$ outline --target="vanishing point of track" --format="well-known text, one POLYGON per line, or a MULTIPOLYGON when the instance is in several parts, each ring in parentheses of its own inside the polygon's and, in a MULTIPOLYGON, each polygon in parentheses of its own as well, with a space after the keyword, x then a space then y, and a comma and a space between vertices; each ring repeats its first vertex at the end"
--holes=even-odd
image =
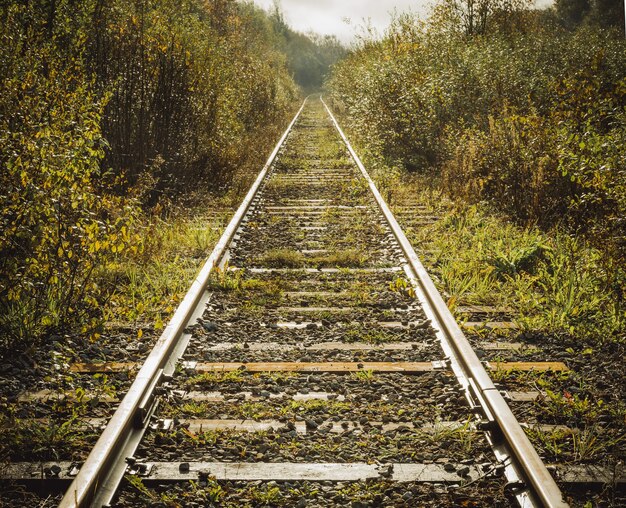
POLYGON ((379 192, 324 102, 309 98, 294 118, 170 322, 143 365, 84 464, 79 468, 60 506, 101 506, 111 504, 125 474, 136 475, 146 482, 180 482, 210 476, 220 481, 363 482, 381 479, 407 486, 406 501, 419 491, 419 485, 464 484, 489 481, 507 486, 522 506, 565 506, 561 492, 443 301, 379 192), (230 429, 255 452, 247 455, 244 446, 197 446, 187 450, 182 442, 162 453, 159 443, 178 424, 193 440, 206 429, 230 429), (458 428, 479 435, 471 446, 461 448, 446 439, 458 428), (175 409, 184 399, 198 404, 205 412, 190 419, 175 409), (245 436, 265 432, 275 433, 262 445, 245 436), (246 416, 240 406, 254 404, 263 414, 246 416), (426 436, 439 432, 438 440, 426 436))

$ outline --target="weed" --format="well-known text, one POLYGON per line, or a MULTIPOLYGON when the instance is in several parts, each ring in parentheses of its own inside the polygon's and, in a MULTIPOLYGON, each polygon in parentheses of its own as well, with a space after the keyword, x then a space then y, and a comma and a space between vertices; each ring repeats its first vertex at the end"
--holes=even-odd
POLYGON ((557 429, 550 432, 546 432, 540 429, 528 428, 525 431, 529 438, 533 443, 536 446, 544 450, 557 460, 561 460, 561 458, 565 453, 566 447, 568 446, 571 439, 571 432, 561 429, 557 429))
POLYGON ((389 287, 390 291, 397 293, 406 297, 410 299, 416 299, 416 294, 415 290, 412 285, 409 281, 401 277, 398 277, 394 281, 389 283, 389 287))
POLYGON ((368 255, 360 251, 352 249, 347 250, 338 251, 319 256, 314 257, 310 260, 310 264, 317 267, 334 267, 338 268, 361 267, 368 261, 368 255))
POLYGON ((270 280, 266 281, 253 278, 249 278, 241 281, 241 290, 256 293, 270 297, 280 296, 284 288, 276 280, 270 280))
POLYGON ((351 378, 364 383, 368 384, 375 380, 375 376, 374 371, 370 369, 362 369, 358 371, 351 374, 351 378))
POLYGON ((229 433, 224 430, 211 430, 201 431, 197 433, 192 432, 183 427, 179 429, 174 434, 181 435, 182 439, 189 441, 196 447, 215 446, 229 433))
POLYGON ((213 290, 232 291, 238 291, 242 289, 243 283, 244 269, 231 270, 228 261, 226 261, 223 267, 215 266, 212 271, 209 280, 208 288, 213 290))
POLYGON ((549 415, 558 419, 565 419, 570 422, 582 423, 595 421, 605 408, 605 404, 604 399, 592 400, 587 396, 582 397, 576 393, 573 394, 566 390, 559 392, 554 392, 548 389, 546 391, 547 397, 544 402, 544 411, 549 415))
POLYGON ((525 272, 532 275, 535 272, 540 261, 544 259, 546 254, 552 251, 551 247, 538 239, 526 245, 513 247, 509 252, 500 251, 495 252, 485 260, 486 262, 494 267, 494 274, 498 277, 510 277, 525 272))
POLYGON ((146 498, 152 502, 157 502, 158 498, 143 482, 142 478, 136 475, 126 475, 125 478, 130 486, 137 490, 141 494, 146 498))
POLYGON ((212 503, 219 503, 225 495, 224 491, 215 478, 210 476, 205 479, 205 482, 208 484, 203 488, 199 487, 195 482, 191 481, 192 490, 205 500, 212 503))
POLYGON ((545 371, 527 370, 523 370, 505 367, 499 363, 507 360, 499 355, 489 362, 493 366, 490 372, 490 376, 495 382, 508 384, 510 386, 514 384, 528 386, 536 385, 541 388, 548 388, 556 383, 562 383, 568 380, 571 374, 571 371, 555 371, 549 370, 545 371))
POLYGON ((370 292, 366 290, 351 290, 347 295, 350 301, 354 302, 354 304, 358 306, 362 306, 375 303, 377 295, 370 292))
POLYGON ((611 431, 593 422, 591 425, 572 430, 558 428, 551 431, 545 431, 538 429, 526 429, 529 438, 538 446, 553 456, 555 460, 578 463, 596 460, 609 454, 611 450, 618 446, 626 440, 625 436, 611 431))
POLYGON ((321 410, 330 415, 338 415, 350 409, 350 403, 333 400, 319 399, 311 399, 313 400, 297 401, 290 401, 287 405, 282 407, 280 411, 282 415, 292 415, 299 414, 316 413, 321 410))
POLYGON ((181 406, 176 406, 174 410, 173 409, 173 414, 178 415, 189 415, 198 416, 206 414, 208 411, 207 403, 191 401, 183 403, 181 406))
POLYGON ((268 251, 262 255, 257 259, 257 263, 261 265, 273 268, 302 268, 305 264, 305 257, 301 252, 290 249, 275 249, 268 251))
POLYGON ((515 321, 526 329, 549 331, 563 331, 597 341, 619 336, 624 324, 623 313, 614 290, 607 290, 610 278, 604 267, 601 254, 578 238, 556 231, 548 236, 533 228, 519 228, 492 214, 483 206, 465 206, 458 210, 450 209, 439 222, 427 231, 418 228, 410 232, 410 241, 433 253, 428 268, 440 290, 446 294, 450 309, 460 304, 469 304, 510 306, 520 312, 515 321))
POLYGON ((470 417, 462 426, 446 426, 437 421, 433 426, 434 432, 424 433, 423 437, 429 441, 439 443, 448 440, 454 441, 465 455, 470 455, 474 445, 478 436, 476 431, 472 423, 472 419, 470 417))
POLYGON ((352 482, 341 488, 338 493, 347 499, 353 501, 360 501, 361 503, 366 502, 366 504, 370 504, 376 497, 380 497, 385 490, 387 485, 386 482, 377 481, 367 482, 352 482))
POLYGON ((344 332, 344 340, 347 342, 363 342, 369 344, 381 344, 392 341, 394 337, 390 336, 388 332, 382 329, 374 328, 369 328, 357 325, 349 325, 344 332))
POLYGON ((266 403, 245 401, 233 408, 241 418, 250 418, 256 420, 275 418, 279 412, 266 403))
POLYGON ((168 222, 155 219, 144 235, 144 247, 143 252, 108 265, 106 273, 101 274, 104 283, 116 288, 107 308, 106 318, 110 321, 134 322, 141 321, 155 323, 155 329, 161 329, 182 298, 201 265, 205 255, 212 247, 219 237, 219 230, 212 219, 197 216, 193 219, 181 217, 168 222))
POLYGON ((75 450, 87 445, 88 441, 96 431, 80 426, 80 412, 76 411, 69 418, 58 421, 52 419, 39 421, 32 419, 24 419, 16 418, 9 413, 0 417, 0 427, 3 433, 3 437, 1 445, 1 456, 7 455, 15 459, 36 457, 41 460, 59 460, 59 455, 68 450, 75 450))
POLYGON ((369 196, 369 187, 367 182, 362 178, 355 178, 346 183, 342 184, 341 195, 347 200, 354 202, 359 202, 358 199, 363 198, 369 196))
POLYGON ((265 486, 251 487, 248 492, 251 498, 254 502, 256 506, 278 505, 282 500, 282 496, 279 487, 275 486, 263 485, 265 486))

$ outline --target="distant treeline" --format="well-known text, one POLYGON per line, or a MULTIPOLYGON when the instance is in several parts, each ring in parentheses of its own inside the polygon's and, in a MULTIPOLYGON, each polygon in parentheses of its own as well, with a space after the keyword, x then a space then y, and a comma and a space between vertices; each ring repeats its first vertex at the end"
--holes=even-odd
POLYGON ((285 21, 279 3, 276 2, 271 13, 271 17, 274 27, 280 38, 279 45, 287 56, 287 65, 295 80, 305 91, 310 92, 319 91, 330 72, 331 67, 345 56, 347 52, 346 48, 339 42, 335 36, 323 36, 313 33, 302 34, 291 29, 285 21))
POLYGON ((626 53, 623 29, 623 2, 619 0, 558 0, 556 8, 544 11, 528 10, 525 3, 506 0, 443 0, 426 23, 409 16, 398 17, 382 40, 365 40, 338 65, 328 83, 338 109, 353 132, 372 153, 384 156, 381 165, 431 174, 434 182, 450 193, 468 202, 487 201, 522 224, 538 224, 544 227, 561 226, 585 236, 615 261, 626 257, 626 53), (581 16, 576 6, 585 5, 581 16))
POLYGON ((585 25, 596 26, 602 28, 612 28, 610 27, 624 28, 624 2, 621 0, 555 0, 554 4, 555 8, 554 12, 558 23, 567 28, 571 29, 581 25, 585 25))
POLYGON ((104 287, 101 275, 109 261, 141 249, 136 225, 143 220, 143 210, 160 208, 170 200, 188 191, 215 188, 230 183, 236 171, 260 164, 296 107, 300 93, 286 64, 283 36, 276 31, 276 21, 249 2, 230 0, 32 0, 0 2, 0 347, 30 343, 51 333, 95 326, 111 288, 104 287))

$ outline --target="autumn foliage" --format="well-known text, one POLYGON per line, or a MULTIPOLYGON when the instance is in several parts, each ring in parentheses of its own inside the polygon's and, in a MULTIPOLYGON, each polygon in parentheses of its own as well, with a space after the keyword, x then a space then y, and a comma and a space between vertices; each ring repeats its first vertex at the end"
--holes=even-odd
POLYGON ((602 28, 589 22, 575 28, 564 28, 555 11, 539 12, 527 10, 522 3, 448 0, 440 3, 427 23, 406 15, 398 18, 382 40, 365 40, 337 67, 329 83, 336 109, 341 112, 352 131, 373 153, 382 154, 387 166, 430 174, 435 184, 465 202, 487 201, 498 211, 523 224, 538 224, 546 229, 558 225, 585 236, 615 261, 626 256, 626 161, 623 149, 626 138, 626 44, 620 31, 602 28))
POLYGON ((155 209, 189 189, 214 188, 224 184, 238 169, 258 162, 293 109, 298 92, 285 66, 285 57, 277 48, 272 24, 266 14, 251 5, 228 0, 204 1, 143 0, 128 2, 119 0, 55 1, 0 3, 0 348, 34 344, 40 339, 74 331, 91 332, 99 325, 103 307, 114 289, 105 285, 102 275, 109 263, 142 250, 137 225, 146 210, 155 209))

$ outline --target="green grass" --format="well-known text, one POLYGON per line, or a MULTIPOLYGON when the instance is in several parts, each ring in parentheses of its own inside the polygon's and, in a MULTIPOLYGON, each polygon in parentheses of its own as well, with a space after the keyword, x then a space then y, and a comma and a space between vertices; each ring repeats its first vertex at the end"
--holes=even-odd
MULTIPOLYGON (((620 390, 616 376, 606 376, 609 387, 602 386, 594 368, 598 361, 608 360, 618 369, 619 357, 613 353, 626 342, 626 316, 623 301, 625 287, 623 267, 583 239, 557 228, 547 231, 515 225, 484 204, 470 206, 447 199, 433 183, 420 176, 390 178, 384 182, 386 198, 397 205, 425 205, 424 214, 438 214, 442 219, 433 224, 405 229, 410 241, 422 255, 425 266, 452 311, 462 305, 494 305, 513 309, 513 318, 521 326, 520 341, 525 342, 528 336, 545 354, 545 360, 555 360, 549 353, 555 346, 555 336, 563 341, 563 360, 572 369, 568 372, 530 372, 502 371, 490 372, 491 377, 511 389, 538 389, 547 394, 531 407, 545 423, 564 424, 576 428, 575 433, 559 431, 544 433, 532 428, 527 431, 534 444, 552 460, 575 463, 595 461, 600 457, 609 462, 617 461, 623 455, 624 443, 623 433, 624 405, 610 390, 620 390)), ((391 290, 403 290, 401 282, 391 290)))
POLYGON ((363 369, 365 370, 360 370, 356 372, 351 373, 351 378, 365 384, 369 384, 376 379, 376 377, 373 370, 369 369, 363 369))
POLYGON ((602 426, 594 424, 579 430, 573 430, 557 428, 551 431, 545 431, 533 428, 525 429, 526 433, 533 444, 547 456, 548 460, 571 463, 579 463, 596 462, 609 456, 613 449, 623 445, 626 436, 608 430, 602 426))
POLYGON ((368 259, 367 254, 354 249, 347 249, 333 252, 312 258, 310 263, 318 267, 336 267, 341 268, 356 267, 360 267, 364 266, 368 259))
POLYGON ((323 268, 356 268, 364 266, 368 260, 367 254, 355 249, 338 250, 326 254, 308 257, 296 250, 282 248, 268 251, 256 259, 258 264, 272 268, 302 268, 306 267, 323 268))
POLYGON ((2 443, 0 445, 0 455, 3 459, 22 460, 28 460, 34 458, 41 460, 57 460, 61 457, 66 457, 70 454, 77 453, 82 449, 92 446, 95 438, 100 432, 96 429, 92 430, 81 425, 78 417, 74 415, 66 419, 55 421, 51 419, 39 421, 29 418, 25 419, 15 418, 3 414, 0 418, 0 427, 3 433, 2 443))
POLYGON ((430 226, 411 231, 408 236, 412 244, 433 253, 426 267, 434 277, 439 289, 445 293, 448 305, 453 311, 456 306, 471 304, 508 306, 518 310, 517 322, 526 329, 548 332, 564 332, 597 341, 624 340, 626 332, 624 325, 626 321, 625 309, 620 306, 620 290, 599 252, 579 239, 558 231, 546 233, 534 228, 520 228, 480 206, 454 207, 450 206, 442 220, 430 226))
POLYGON ((109 303, 107 317, 110 322, 141 323, 151 323, 157 330, 162 328, 176 308, 219 238, 221 228, 218 221, 210 217, 198 215, 192 217, 178 217, 168 221, 156 219, 144 231, 144 251, 136 256, 128 256, 120 264, 108 266, 107 282, 117 288, 109 303))
POLYGON ((374 328, 367 328, 361 325, 353 325, 351 324, 345 327, 345 332, 343 336, 343 341, 350 343, 361 342, 369 344, 382 344, 396 340, 402 340, 396 335, 391 334, 384 329, 374 328))
POLYGON ((231 291, 241 290, 243 286, 243 282, 244 270, 231 270, 227 261, 223 267, 215 267, 210 275, 208 288, 212 290, 231 291))
POLYGON ((262 265, 273 268, 302 268, 305 264, 305 257, 301 252, 290 249, 272 249, 257 258, 257 262, 262 265))

